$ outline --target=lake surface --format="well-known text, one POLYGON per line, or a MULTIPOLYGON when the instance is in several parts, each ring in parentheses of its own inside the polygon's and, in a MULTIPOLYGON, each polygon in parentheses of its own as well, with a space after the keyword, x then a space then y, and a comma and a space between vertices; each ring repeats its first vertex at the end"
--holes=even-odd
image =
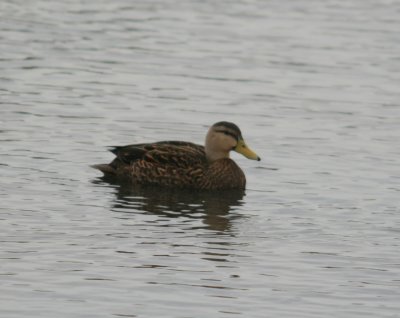
POLYGON ((398 1, 383 0, 327 1, 125 1, 33 1, 9 0, 0 3, 0 311, 2 317, 97 317, 400 317, 400 301, 400 7, 398 1), (109 162, 113 157, 106 146, 161 140, 184 140, 202 143, 208 126, 222 119, 238 123, 248 143, 263 160, 258 163, 232 153, 232 158, 245 170, 248 185, 245 193, 199 193, 154 189, 134 189, 106 181, 88 165, 109 162))

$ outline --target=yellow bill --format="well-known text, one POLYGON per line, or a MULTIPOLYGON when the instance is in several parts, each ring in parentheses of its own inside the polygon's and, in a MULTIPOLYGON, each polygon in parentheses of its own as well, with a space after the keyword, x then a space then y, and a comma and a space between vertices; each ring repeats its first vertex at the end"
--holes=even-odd
POLYGON ((260 161, 261 160, 259 156, 248 147, 243 139, 239 139, 239 140, 236 146, 233 150, 243 155, 244 156, 249 159, 256 160, 260 161))

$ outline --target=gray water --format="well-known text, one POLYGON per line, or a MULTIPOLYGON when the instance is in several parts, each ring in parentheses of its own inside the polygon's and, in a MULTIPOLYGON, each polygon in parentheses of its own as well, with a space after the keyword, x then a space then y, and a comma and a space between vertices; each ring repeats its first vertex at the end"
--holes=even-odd
POLYGON ((399 166, 400 144, 400 2, 385 0, 323 1, 244 1, 91 1, 9 0, 0 2, 0 316, 5 317, 358 317, 400 317, 400 171, 399 166), (88 165, 109 162, 113 157, 106 146, 161 140, 184 140, 202 143, 208 126, 223 119, 239 124, 248 143, 261 157, 262 162, 250 161, 235 153, 231 156, 246 172, 248 184, 245 193, 204 194, 153 189, 134 189, 105 181, 88 165))

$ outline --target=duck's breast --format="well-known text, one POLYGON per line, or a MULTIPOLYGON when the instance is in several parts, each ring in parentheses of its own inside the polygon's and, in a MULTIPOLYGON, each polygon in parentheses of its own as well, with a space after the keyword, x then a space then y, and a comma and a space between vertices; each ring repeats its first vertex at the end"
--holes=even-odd
POLYGON ((231 189, 233 188, 244 189, 246 184, 246 179, 244 174, 240 167, 231 159, 227 158, 228 159, 221 159, 217 160, 210 164, 204 176, 203 184, 201 186, 202 188, 215 189, 231 189))

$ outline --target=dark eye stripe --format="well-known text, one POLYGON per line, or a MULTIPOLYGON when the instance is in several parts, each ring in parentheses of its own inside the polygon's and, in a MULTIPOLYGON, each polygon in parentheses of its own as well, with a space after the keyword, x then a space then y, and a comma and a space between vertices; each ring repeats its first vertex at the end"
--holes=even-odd
POLYGON ((229 131, 223 130, 215 130, 218 132, 223 133, 232 137, 236 140, 238 141, 238 136, 235 134, 229 131))

